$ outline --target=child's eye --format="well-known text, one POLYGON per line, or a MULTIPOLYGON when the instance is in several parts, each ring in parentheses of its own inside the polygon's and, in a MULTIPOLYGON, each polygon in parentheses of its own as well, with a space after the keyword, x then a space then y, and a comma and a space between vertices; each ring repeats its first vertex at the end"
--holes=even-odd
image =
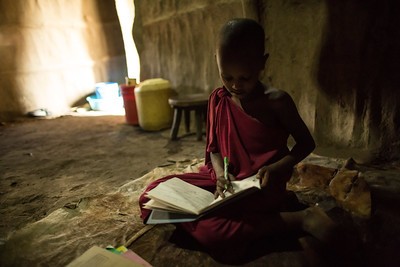
POLYGON ((231 81, 232 79, 232 77, 226 77, 222 76, 223 80, 227 81, 231 81))
POLYGON ((240 77, 240 80, 246 82, 250 80, 250 77, 240 77))

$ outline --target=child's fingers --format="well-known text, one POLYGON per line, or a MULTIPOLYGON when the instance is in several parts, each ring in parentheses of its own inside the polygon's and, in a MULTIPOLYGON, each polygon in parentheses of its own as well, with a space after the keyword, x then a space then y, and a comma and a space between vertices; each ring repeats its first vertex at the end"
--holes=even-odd
POLYGON ((225 188, 226 186, 227 184, 228 186, 229 181, 228 181, 223 177, 219 177, 217 181, 217 187, 220 187, 225 188))
POLYGON ((215 199, 219 197, 217 196, 221 196, 221 198, 225 198, 225 196, 223 192, 223 188, 222 190, 221 187, 217 186, 216 192, 214 194, 215 199))
POLYGON ((225 188, 225 186, 227 182, 223 177, 218 177, 216 185, 216 191, 214 195, 216 199, 218 196, 222 196, 220 197, 225 198, 224 192, 225 188))
POLYGON ((225 196, 224 192, 227 191, 231 193, 232 195, 234 192, 234 190, 232 185, 231 182, 236 180, 236 177, 233 175, 229 173, 228 172, 229 178, 229 180, 225 179, 225 177, 221 176, 217 178, 216 189, 214 196, 216 199, 219 195, 220 196, 223 198, 225 198, 225 196))
POLYGON ((235 193, 232 185, 230 184, 228 187, 227 191, 232 194, 234 194, 235 193))
POLYGON ((268 171, 264 172, 264 173, 261 179, 261 187, 265 187, 267 185, 269 178, 270 175, 268 171))
POLYGON ((233 175, 229 173, 228 176, 229 174, 229 181, 227 181, 227 191, 231 193, 232 194, 234 194, 234 191, 233 186, 231 182, 235 181, 236 179, 237 178, 233 175))
POLYGON ((217 189, 214 194, 214 199, 217 199, 219 195, 219 193, 217 189))
POLYGON ((229 175, 228 173, 230 181, 235 181, 236 179, 237 178, 233 175, 229 173, 229 175))
POLYGON ((265 166, 261 168, 260 168, 256 176, 258 180, 259 178, 261 182, 262 178, 263 177, 265 172, 266 172, 267 168, 265 166))
POLYGON ((263 166, 265 167, 260 168, 257 174, 257 178, 260 179, 260 183, 261 187, 265 187, 267 185, 269 178, 270 174, 267 167, 263 166))

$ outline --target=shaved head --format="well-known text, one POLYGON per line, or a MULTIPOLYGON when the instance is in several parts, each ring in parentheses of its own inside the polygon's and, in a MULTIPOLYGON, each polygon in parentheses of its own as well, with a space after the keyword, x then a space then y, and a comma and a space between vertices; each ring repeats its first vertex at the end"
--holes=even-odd
POLYGON ((264 54, 265 50, 264 42, 265 36, 263 28, 255 20, 240 18, 228 21, 222 28, 219 34, 216 53, 216 58, 221 80, 224 86, 234 99, 244 99, 258 88, 262 88, 259 81, 259 77, 265 66, 268 54, 264 54))
POLYGON ((250 19, 242 18, 237 18, 229 21, 223 26, 219 34, 217 48, 220 52, 221 50, 240 51, 246 51, 256 56, 263 56, 265 51, 265 44, 264 46, 265 36, 264 31, 261 25, 255 21, 250 19))

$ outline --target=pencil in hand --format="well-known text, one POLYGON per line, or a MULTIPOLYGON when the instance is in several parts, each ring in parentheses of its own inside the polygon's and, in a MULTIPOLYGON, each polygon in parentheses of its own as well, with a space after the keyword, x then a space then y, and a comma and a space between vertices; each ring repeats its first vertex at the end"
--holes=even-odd
POLYGON ((228 172, 229 160, 229 158, 228 157, 224 157, 224 178, 226 179, 227 183, 225 185, 225 190, 228 190, 229 184, 230 186, 230 180, 228 172))

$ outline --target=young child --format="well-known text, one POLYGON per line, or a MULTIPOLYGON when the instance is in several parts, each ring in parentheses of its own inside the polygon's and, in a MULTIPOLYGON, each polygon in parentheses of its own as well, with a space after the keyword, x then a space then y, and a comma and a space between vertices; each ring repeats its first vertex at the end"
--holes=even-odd
MULTIPOLYGON (((307 127, 301 118, 291 97, 286 92, 266 86, 259 81, 259 77, 265 66, 268 56, 265 52, 264 43, 265 38, 263 28, 255 21, 248 19, 233 19, 224 25, 219 35, 216 52, 216 60, 223 85, 212 92, 209 99, 207 127, 207 138, 205 166, 197 173, 185 174, 169 176, 158 180, 149 185, 146 192, 171 177, 178 177, 188 182, 224 197, 225 184, 229 187, 229 181, 224 178, 223 157, 229 157, 229 176, 231 180, 239 180, 257 174, 261 184, 262 190, 221 208, 197 221, 189 223, 182 223, 178 225, 207 249, 228 254, 228 258, 239 255, 250 245, 261 238, 273 235, 295 231, 305 231, 320 239, 326 238, 333 223, 321 209, 314 207, 294 212, 281 212, 286 196, 286 183, 290 178, 294 166, 312 152, 315 147, 314 141, 307 127), (290 134, 296 143, 290 151, 287 146, 287 140, 290 134)), ((149 216, 150 211, 142 207, 148 200, 144 193, 139 199, 143 221, 149 216)))

